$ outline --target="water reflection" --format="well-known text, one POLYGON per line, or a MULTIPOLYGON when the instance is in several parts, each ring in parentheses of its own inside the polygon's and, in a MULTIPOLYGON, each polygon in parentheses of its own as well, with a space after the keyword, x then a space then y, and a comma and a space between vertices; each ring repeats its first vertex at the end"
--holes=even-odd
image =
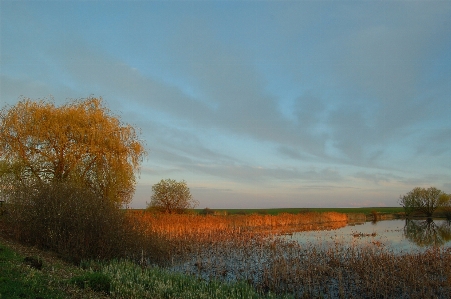
POLYGON ((443 220, 428 221, 426 220, 408 220, 397 219, 393 220, 385 220, 374 222, 367 222, 359 224, 348 224, 348 226, 333 230, 323 231, 307 231, 295 233, 289 236, 282 236, 283 239, 294 240, 304 245, 311 244, 315 244, 319 247, 331 247, 338 243, 348 246, 367 246, 373 244, 383 244, 383 247, 392 250, 397 253, 407 253, 417 251, 425 251, 431 246, 436 246, 451 247, 451 226, 450 222, 443 220))
POLYGON ((424 220, 406 220, 404 231, 404 236, 410 241, 414 243, 419 247, 440 246, 445 244, 451 240, 451 222, 447 221, 442 221, 440 225, 436 224, 431 218, 424 220))

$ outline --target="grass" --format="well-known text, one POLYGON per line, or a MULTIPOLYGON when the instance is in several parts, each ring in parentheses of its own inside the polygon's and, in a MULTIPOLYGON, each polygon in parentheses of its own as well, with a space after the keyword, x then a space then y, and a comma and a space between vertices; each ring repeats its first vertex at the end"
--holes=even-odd
POLYGON ((50 289, 47 287, 49 283, 48 277, 46 277, 38 270, 27 266, 24 262, 24 258, 5 246, 0 245, 0 298, 64 298, 63 294, 59 291, 50 289))
MULTIPOLYGON (((157 267, 150 267, 144 268, 132 262, 126 260, 105 262, 84 262, 85 269, 75 267, 55 258, 50 262, 47 258, 42 271, 36 270, 23 264, 24 257, 7 246, 1 244, 5 240, 0 240, 0 297, 9 299, 30 298, 36 299, 43 298, 49 299, 58 298, 107 298, 124 299, 153 298, 157 299, 176 298, 210 298, 214 299, 239 298, 293 298, 288 295, 277 295, 270 293, 263 294, 244 281, 229 283, 217 281, 208 281, 200 280, 194 276, 177 273, 157 267), (64 267, 64 271, 55 268, 64 267)), ((8 243, 15 246, 17 250, 21 251, 30 249, 16 244, 8 243)), ((49 253, 40 252, 45 255, 49 253)))
POLYGON ((69 282, 72 277, 84 274, 83 270, 70 264, 65 263, 57 258, 51 253, 28 247, 0 238, 0 298, 16 299, 23 298, 37 299, 42 298, 49 299, 78 298, 97 299, 106 298, 103 295, 96 293, 91 290, 83 290, 78 288, 73 284, 69 282), (42 268, 39 270, 27 263, 27 257, 33 257, 33 259, 42 261, 42 268))
POLYGON ((174 272, 156 267, 143 268, 133 263, 126 261, 113 261, 102 266, 102 272, 112 278, 111 287, 111 294, 113 298, 185 298, 225 299, 230 298, 293 298, 289 295, 277 296, 271 293, 262 294, 258 292, 246 282, 241 281, 230 283, 226 283, 214 280, 209 281, 201 280, 193 276, 174 272))
POLYGON ((110 261, 96 262, 83 262, 83 269, 60 261, 44 252, 18 246, 0 238, 0 298, 194 298, 413 298, 446 298, 451 291, 451 248, 432 248, 428 251, 401 254, 395 253, 379 242, 373 242, 371 238, 362 246, 342 243, 334 238, 332 245, 323 247, 320 240, 312 244, 303 244, 275 237, 275 234, 294 228, 307 230, 339 227, 348 216, 340 213, 332 212, 318 213, 311 211, 296 214, 290 213, 281 213, 276 216, 268 214, 236 215, 231 216, 165 215, 134 211, 127 212, 127 217, 133 218, 133 229, 164 240, 169 258, 164 269, 153 264, 155 252, 139 248, 140 254, 139 259, 110 261), (24 263, 25 256, 42 262, 42 270, 37 270, 24 263))
POLYGON ((0 245, 0 298, 8 298, 12 299, 19 298, 64 298, 63 293, 56 290, 53 290, 47 287, 49 283, 48 278, 37 270, 32 268, 26 267, 23 263, 23 258, 5 246, 0 245))
POLYGON ((451 291, 451 248, 443 249, 433 248, 423 253, 419 252, 398 254, 392 251, 380 242, 374 242, 370 237, 364 246, 340 243, 337 239, 331 246, 321 247, 321 240, 314 244, 302 245, 294 241, 278 239, 272 236, 293 223, 300 223, 306 220, 307 229, 319 229, 329 214, 329 222, 341 224, 339 215, 330 212, 320 213, 305 212, 301 214, 257 215, 207 216, 185 215, 156 215, 136 212, 135 217, 142 217, 140 221, 142 226, 168 240, 173 260, 172 270, 195 276, 203 280, 246 281, 262 292, 270 291, 276 294, 291 294, 298 298, 350 298, 354 297, 375 298, 446 298, 451 291), (266 226, 272 229, 261 229, 266 226))

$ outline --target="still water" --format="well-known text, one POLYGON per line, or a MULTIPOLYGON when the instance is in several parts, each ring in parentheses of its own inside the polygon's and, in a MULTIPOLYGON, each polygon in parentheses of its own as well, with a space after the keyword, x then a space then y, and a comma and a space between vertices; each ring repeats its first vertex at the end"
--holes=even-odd
POLYGON ((431 247, 437 246, 440 247, 451 248, 451 222, 444 220, 401 220, 387 220, 375 222, 368 222, 357 224, 353 224, 334 230, 330 230, 299 232, 288 235, 282 236, 282 238, 299 242, 301 245, 306 244, 313 244, 325 248, 332 246, 334 244, 341 244, 345 246, 358 246, 367 244, 371 244, 391 250, 397 253, 406 253, 424 251, 431 247))

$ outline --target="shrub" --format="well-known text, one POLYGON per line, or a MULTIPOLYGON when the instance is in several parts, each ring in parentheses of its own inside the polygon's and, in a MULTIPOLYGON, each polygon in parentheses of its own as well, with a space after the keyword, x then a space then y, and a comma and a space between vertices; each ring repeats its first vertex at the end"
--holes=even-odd
POLYGON ((207 207, 201 211, 201 214, 204 215, 212 215, 216 212, 214 210, 207 207))
POLYGON ((40 258, 30 257, 25 257, 23 261, 23 263, 37 270, 42 270, 43 263, 41 259, 40 258))
POLYGON ((70 282, 75 285, 82 289, 89 288, 97 292, 103 292, 109 295, 111 286, 111 279, 105 274, 98 272, 94 272, 90 273, 87 273, 81 276, 77 276, 72 278, 70 282))
POLYGON ((37 191, 30 187, 22 187, 12 196, 10 213, 7 215, 9 227, 20 241, 54 251, 72 259, 78 260, 90 257, 106 257, 112 254, 118 233, 121 229, 121 217, 119 209, 110 201, 100 198, 90 191, 72 185, 55 183, 41 186, 37 191))
POLYGON ((126 213, 113 203, 98 196, 89 190, 65 183, 42 185, 37 189, 33 187, 18 187, 10 198, 11 203, 5 218, 6 226, 10 235, 24 243, 53 251, 61 255, 64 259, 77 263, 84 259, 107 259, 123 257, 130 257, 138 259, 143 251, 148 252, 150 256, 160 259, 164 255, 163 242, 141 232, 136 226, 131 217, 126 217, 126 213))

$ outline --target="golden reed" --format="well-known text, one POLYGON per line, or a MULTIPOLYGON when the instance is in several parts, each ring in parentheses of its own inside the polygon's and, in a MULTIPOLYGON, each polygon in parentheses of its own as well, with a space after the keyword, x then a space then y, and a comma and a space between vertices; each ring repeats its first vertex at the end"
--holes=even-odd
POLYGON ((232 215, 228 216, 220 215, 206 215, 206 216, 186 214, 158 214, 142 211, 135 211, 131 210, 127 213, 132 217, 136 224, 149 233, 155 233, 170 239, 174 238, 211 235, 217 233, 229 232, 231 236, 236 232, 265 234, 288 233, 296 231, 306 231, 313 230, 334 229, 346 226, 349 217, 345 214, 335 212, 291 214, 285 213, 277 215, 232 215))

